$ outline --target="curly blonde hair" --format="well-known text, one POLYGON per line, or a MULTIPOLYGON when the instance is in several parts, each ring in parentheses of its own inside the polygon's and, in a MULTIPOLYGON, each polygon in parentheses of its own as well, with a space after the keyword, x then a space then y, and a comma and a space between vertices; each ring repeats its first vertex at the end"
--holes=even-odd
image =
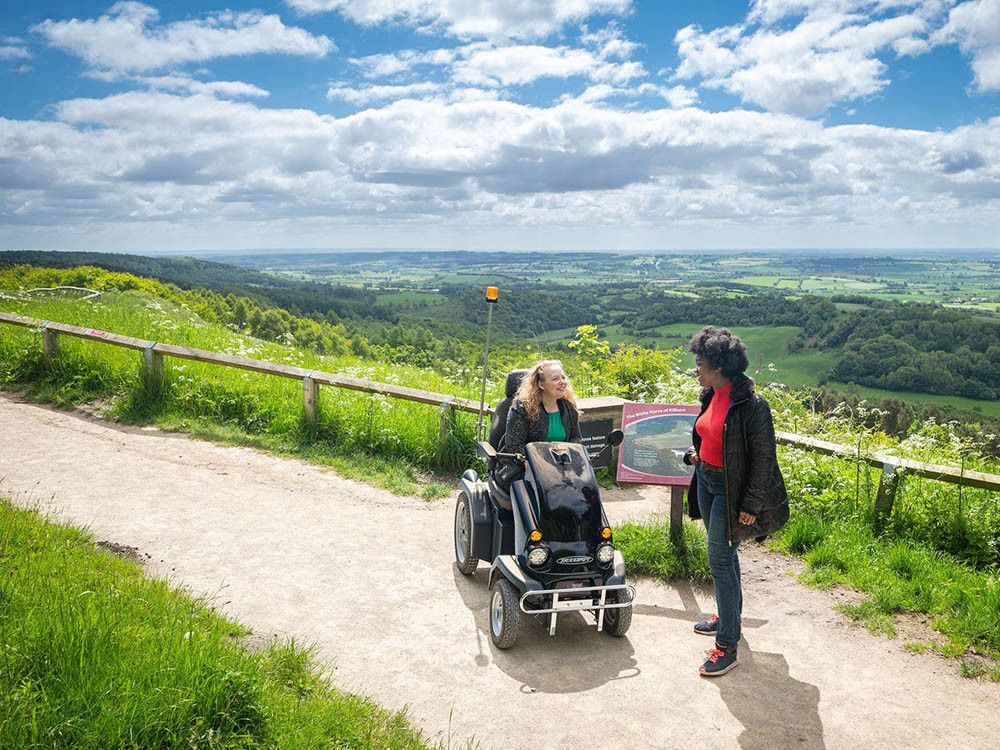
MULTIPOLYGON (((539 382, 546 367, 555 365, 562 366, 560 360, 543 360, 533 365, 524 376, 515 397, 521 402, 531 420, 537 419, 541 409, 541 393, 539 382)), ((563 397, 579 412, 571 383, 567 375, 567 388, 563 397)))

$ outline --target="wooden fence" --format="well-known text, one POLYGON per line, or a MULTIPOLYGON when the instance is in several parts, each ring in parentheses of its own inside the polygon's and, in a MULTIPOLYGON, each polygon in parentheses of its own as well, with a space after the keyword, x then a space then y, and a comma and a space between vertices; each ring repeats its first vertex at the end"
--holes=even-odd
MULTIPOLYGON (((303 381, 303 408, 307 419, 316 420, 320 385, 365 392, 439 407, 441 411, 441 439, 446 438, 455 411, 479 414, 480 404, 474 400, 258 360, 124 336, 108 332, 0 312, 0 323, 32 328, 41 331, 44 358, 49 361, 58 354, 60 334, 130 349, 141 352, 149 376, 155 380, 163 377, 165 357, 173 357, 222 366, 242 369, 303 381)), ((887 518, 891 512, 893 499, 901 475, 907 474, 964 486, 1000 492, 1000 476, 946 466, 923 463, 872 452, 861 452, 855 448, 785 432, 776 432, 778 444, 860 462, 883 470, 875 504, 876 518, 887 518)), ((604 396, 578 399, 583 421, 611 420, 615 428, 620 428, 624 398, 604 396)), ((670 524, 673 535, 680 532, 684 487, 673 486, 671 494, 670 524)), ((492 408, 487 405, 483 413, 492 414, 492 408)))

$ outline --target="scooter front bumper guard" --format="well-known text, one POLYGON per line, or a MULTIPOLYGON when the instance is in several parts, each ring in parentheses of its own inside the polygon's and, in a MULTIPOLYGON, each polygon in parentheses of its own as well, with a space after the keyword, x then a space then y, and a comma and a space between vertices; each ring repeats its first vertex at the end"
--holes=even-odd
POLYGON ((635 590, 633 586, 626 584, 528 591, 522 595, 519 601, 519 608, 526 614, 551 614, 549 629, 549 636, 555 635, 556 619, 559 612, 586 610, 598 610, 597 631, 603 630, 604 610, 631 606, 635 597, 635 590), (525 601, 534 597, 538 597, 552 595, 552 607, 544 609, 525 609, 525 601), (585 594, 592 592, 600 592, 600 603, 579 603, 574 601, 579 594, 585 594), (624 602, 607 603, 606 599, 608 591, 627 591, 628 600, 624 602), (560 594, 565 595, 570 594, 574 596, 574 600, 569 600, 564 602, 559 601, 560 594))

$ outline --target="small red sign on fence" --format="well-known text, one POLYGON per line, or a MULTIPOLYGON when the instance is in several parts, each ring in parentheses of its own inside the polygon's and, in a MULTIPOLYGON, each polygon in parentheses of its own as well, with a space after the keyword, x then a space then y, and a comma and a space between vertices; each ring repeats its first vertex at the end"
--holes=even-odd
POLYGON ((91 335, 100 336, 106 336, 108 332, 91 329, 88 333, 91 335))

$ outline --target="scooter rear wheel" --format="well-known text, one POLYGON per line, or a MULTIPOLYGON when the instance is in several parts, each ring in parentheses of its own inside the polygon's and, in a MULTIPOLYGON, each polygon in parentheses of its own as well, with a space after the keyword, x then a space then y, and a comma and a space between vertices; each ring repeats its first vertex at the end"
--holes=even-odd
POLYGON ((461 491, 456 503, 454 527, 454 538, 456 559, 458 570, 464 575, 473 575, 480 560, 472 554, 472 525, 471 510, 468 497, 465 491, 461 491))

